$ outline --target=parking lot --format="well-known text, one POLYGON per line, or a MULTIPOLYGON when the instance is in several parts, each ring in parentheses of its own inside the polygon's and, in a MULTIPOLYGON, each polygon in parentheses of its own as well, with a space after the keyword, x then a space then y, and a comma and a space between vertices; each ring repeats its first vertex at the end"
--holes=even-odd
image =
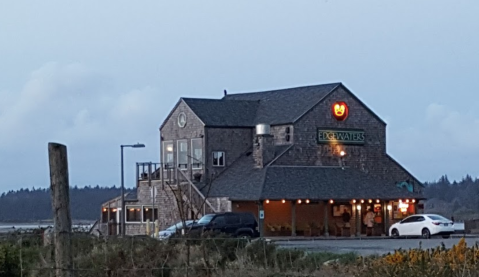
MULTIPOLYGON (((278 240, 274 242, 277 245, 282 248, 293 249, 299 249, 309 251, 321 251, 337 253, 343 253, 354 252, 364 256, 377 254, 378 255, 386 254, 400 248, 402 249, 419 248, 419 247, 426 249, 438 247, 443 242, 446 248, 450 248, 459 242, 460 236, 447 239, 440 238, 422 239, 392 239, 388 238, 366 239, 338 239, 300 240, 278 240)), ((466 240, 467 245, 471 246, 479 242, 479 237, 468 237, 466 240)))

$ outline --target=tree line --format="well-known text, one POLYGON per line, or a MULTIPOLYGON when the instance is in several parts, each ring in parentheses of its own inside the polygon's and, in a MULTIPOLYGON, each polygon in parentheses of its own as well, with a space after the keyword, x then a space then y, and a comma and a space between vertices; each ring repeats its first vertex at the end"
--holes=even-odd
MULTIPOLYGON (((11 190, 0 195, 0 222, 29 222, 43 220, 48 220, 53 218, 51 203, 50 188, 40 188, 22 189, 15 191, 11 190)), ((70 188, 70 200, 72 219, 83 220, 95 220, 99 218, 101 213, 101 204, 120 195, 120 189, 114 186, 110 187, 101 187, 97 185, 96 187, 87 186, 83 188, 73 187, 70 188)))
POLYGON ((479 218, 479 179, 477 178, 473 179, 470 175, 466 175, 462 180, 458 182, 456 181, 450 182, 447 176, 445 175, 435 182, 425 183, 424 196, 428 199, 425 207, 427 212, 436 212, 448 217, 453 216, 459 219, 475 219, 479 218))

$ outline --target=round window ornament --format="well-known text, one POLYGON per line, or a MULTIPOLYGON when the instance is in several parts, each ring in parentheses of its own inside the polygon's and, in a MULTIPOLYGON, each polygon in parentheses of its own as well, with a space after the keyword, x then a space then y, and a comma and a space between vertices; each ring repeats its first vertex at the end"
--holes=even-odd
POLYGON ((336 120, 340 121, 344 121, 347 117, 349 112, 349 108, 346 103, 341 101, 342 102, 335 102, 332 106, 332 113, 336 120))
POLYGON ((181 112, 178 116, 178 126, 182 128, 186 126, 186 114, 183 112, 181 112))

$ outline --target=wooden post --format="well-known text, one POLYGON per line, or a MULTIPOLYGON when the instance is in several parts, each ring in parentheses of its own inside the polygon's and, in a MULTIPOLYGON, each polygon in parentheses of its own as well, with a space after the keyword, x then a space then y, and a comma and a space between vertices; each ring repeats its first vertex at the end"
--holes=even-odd
POLYGON ((67 157, 67 151, 66 146, 55 143, 49 143, 48 146, 49 157, 50 175, 51 184, 50 188, 52 201, 52 207, 54 219, 54 233, 55 259, 56 277, 74 277, 72 269, 71 228, 72 224, 70 211, 69 194, 68 166, 67 157))
POLYGON ((329 236, 329 221, 328 217, 329 213, 329 202, 327 201, 322 202, 324 203, 324 236, 327 237, 329 236))
POLYGON ((291 235, 294 236, 296 236, 296 203, 293 199, 293 201, 291 201, 292 220, 292 231, 291 235))

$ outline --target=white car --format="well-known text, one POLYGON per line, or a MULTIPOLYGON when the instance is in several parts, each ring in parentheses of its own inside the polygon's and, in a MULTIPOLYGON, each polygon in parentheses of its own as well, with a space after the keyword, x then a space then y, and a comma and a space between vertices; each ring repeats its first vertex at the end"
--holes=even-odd
POLYGON ((394 224, 389 228, 389 232, 390 236, 394 237, 405 236, 420 236, 424 238, 429 238, 434 235, 442 235, 443 238, 449 238, 451 234, 455 233, 454 223, 450 220, 440 215, 432 214, 415 214, 417 215, 412 215, 406 218, 401 221, 394 224))
MULTIPOLYGON (((179 222, 171 226, 166 229, 159 232, 159 234, 158 238, 161 240, 169 238, 169 237, 177 232, 177 230, 179 230, 183 229, 183 222, 179 222)), ((187 227, 194 223, 194 220, 186 220, 185 222, 185 226, 187 227)))

